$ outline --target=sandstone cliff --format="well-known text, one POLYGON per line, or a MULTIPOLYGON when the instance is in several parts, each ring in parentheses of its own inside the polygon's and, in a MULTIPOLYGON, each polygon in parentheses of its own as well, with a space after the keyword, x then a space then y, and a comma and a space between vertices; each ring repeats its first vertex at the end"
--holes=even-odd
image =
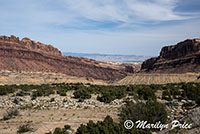
POLYGON ((200 72, 200 39, 189 39, 175 45, 163 47, 160 53, 160 56, 151 58, 143 62, 141 69, 142 72, 162 73, 179 73, 196 72, 200 72))
POLYGON ((116 66, 107 64, 102 62, 98 62, 94 60, 84 58, 68 56, 63 56, 59 50, 50 45, 46 45, 39 42, 34 42, 28 38, 24 38, 21 40, 15 36, 11 35, 11 37, 4 36, 0 36, 0 70, 16 71, 21 72, 19 71, 34 72, 51 72, 65 74, 71 76, 83 77, 90 78, 105 80, 109 81, 110 80, 117 80, 125 77, 130 69, 124 66, 116 66))

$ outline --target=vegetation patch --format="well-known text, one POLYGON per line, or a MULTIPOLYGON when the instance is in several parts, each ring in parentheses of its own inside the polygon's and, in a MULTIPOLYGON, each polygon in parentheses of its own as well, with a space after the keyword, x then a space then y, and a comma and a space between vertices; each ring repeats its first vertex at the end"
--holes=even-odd
MULTIPOLYGON (((57 128, 59 127, 55 128, 55 131, 54 129, 53 134, 69 134, 68 130, 71 128, 69 125, 65 125, 64 128, 57 128)), ((50 134, 52 134, 52 132, 47 133, 50 134)))
POLYGON ((21 133, 32 132, 33 131, 33 127, 32 129, 29 124, 27 124, 19 126, 17 133, 21 133))
POLYGON ((76 134, 150 134, 154 131, 158 131, 157 130, 151 129, 139 129, 134 127, 131 129, 129 129, 129 130, 124 127, 124 122, 127 120, 131 120, 134 122, 141 120, 147 121, 150 123, 155 123, 159 121, 163 122, 161 123, 166 123, 167 119, 167 113, 164 105, 158 102, 150 100, 149 100, 145 103, 139 103, 135 104, 132 102, 127 102, 127 104, 123 107, 121 112, 119 116, 120 116, 120 122, 118 123, 114 122, 112 118, 109 116, 106 117, 103 121, 99 121, 96 123, 92 122, 94 121, 90 121, 85 125, 81 124, 81 126, 77 129, 76 134))

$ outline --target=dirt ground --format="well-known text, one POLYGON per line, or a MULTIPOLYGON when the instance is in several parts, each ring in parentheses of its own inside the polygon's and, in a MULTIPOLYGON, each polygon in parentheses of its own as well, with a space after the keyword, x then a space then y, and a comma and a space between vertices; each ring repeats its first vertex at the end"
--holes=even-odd
MULTIPOLYGON (((50 131, 53 131, 56 127, 60 127, 63 128, 65 124, 66 125, 70 125, 71 127, 71 132, 74 133, 77 128, 83 123, 87 123, 89 120, 93 120, 94 122, 103 120, 107 115, 109 115, 116 121, 117 121, 117 117, 118 111, 117 109, 95 108, 96 109, 92 108, 93 109, 87 108, 89 109, 62 109, 42 110, 22 110, 20 111, 20 115, 8 120, 4 121, 0 121, 0 134, 16 134, 19 126, 26 124, 30 124, 30 125, 34 130, 34 132, 29 132, 26 134, 44 134, 50 131)), ((0 112, 0 116, 1 118, 5 114, 5 110, 1 108, 0 112)))

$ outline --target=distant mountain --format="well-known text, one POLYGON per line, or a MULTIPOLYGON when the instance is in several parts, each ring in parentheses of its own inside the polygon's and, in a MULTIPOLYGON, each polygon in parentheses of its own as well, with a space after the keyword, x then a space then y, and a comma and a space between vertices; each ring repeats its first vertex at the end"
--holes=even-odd
POLYGON ((138 62, 142 62, 151 57, 147 56, 143 56, 129 55, 116 55, 106 54, 90 53, 76 53, 68 52, 64 52, 63 55, 70 56, 74 56, 88 58, 93 59, 98 61, 111 62, 118 62, 127 63, 138 62))
POLYGON ((163 47, 160 53, 160 56, 151 58, 143 62, 141 70, 145 72, 160 73, 178 73, 197 72, 195 73, 200 72, 200 39, 188 39, 175 45, 163 47))

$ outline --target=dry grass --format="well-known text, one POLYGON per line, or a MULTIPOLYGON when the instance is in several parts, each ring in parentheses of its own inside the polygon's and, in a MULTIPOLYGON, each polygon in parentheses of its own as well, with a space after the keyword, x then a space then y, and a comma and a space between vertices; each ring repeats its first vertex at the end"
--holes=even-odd
POLYGON ((190 82, 195 82, 199 81, 197 79, 197 77, 200 75, 191 73, 185 74, 146 74, 138 73, 140 74, 135 74, 128 76, 121 80, 115 83, 116 84, 120 84, 124 85, 129 84, 162 84, 173 83, 190 82))
POLYGON ((4 85, 19 84, 41 84, 58 83, 88 83, 102 85, 106 85, 107 83, 101 80, 95 80, 91 78, 87 78, 81 77, 83 78, 78 78, 73 76, 69 76, 62 74, 55 73, 51 73, 33 72, 16 72, 4 71, 0 71, 0 85, 4 85))

